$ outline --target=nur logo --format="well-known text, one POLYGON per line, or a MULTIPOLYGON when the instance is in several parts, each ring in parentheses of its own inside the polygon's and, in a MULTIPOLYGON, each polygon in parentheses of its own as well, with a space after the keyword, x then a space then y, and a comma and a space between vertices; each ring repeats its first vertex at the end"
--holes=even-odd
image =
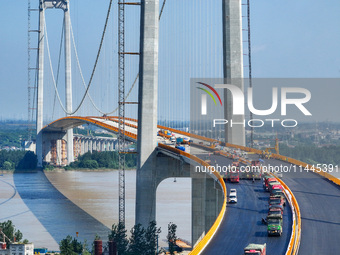
POLYGON ((208 90, 209 89, 214 93, 217 97, 222 107, 222 101, 219 95, 215 89, 211 86, 205 83, 200 82, 196 82, 208 88, 206 89, 201 87, 197 87, 197 89, 199 89, 207 93, 201 95, 201 115, 206 115, 207 113, 207 98, 207 94, 209 95, 212 99, 214 102, 216 106, 217 104, 215 98, 212 93, 208 90))
MULTIPOLYGON (((310 91, 304 88, 296 87, 282 87, 280 92, 281 96, 281 116, 287 116, 287 105, 294 105, 306 116, 311 116, 312 114, 308 111, 304 105, 306 103, 311 99, 311 95, 310 91), (288 96, 289 94, 294 95, 299 94, 305 97, 301 97, 294 98, 288 96)), ((232 96, 232 115, 245 115, 245 96, 242 90, 238 87, 234 85, 228 84, 216 84, 215 88, 222 89, 228 89, 232 96)), ((249 86, 247 97, 247 104, 249 111, 256 115, 263 116, 267 116, 273 114, 277 110, 279 103, 278 88, 273 86, 272 91, 272 104, 270 108, 262 110, 254 108, 253 90, 249 86)), ((201 98, 201 115, 207 115, 207 95, 202 93, 201 98)), ((222 102, 220 97, 214 88, 204 82, 196 82, 210 89, 217 97, 222 107, 222 102)), ((208 89, 197 87, 198 89, 202 90, 208 94, 213 100, 216 106, 217 103, 212 93, 208 89)))

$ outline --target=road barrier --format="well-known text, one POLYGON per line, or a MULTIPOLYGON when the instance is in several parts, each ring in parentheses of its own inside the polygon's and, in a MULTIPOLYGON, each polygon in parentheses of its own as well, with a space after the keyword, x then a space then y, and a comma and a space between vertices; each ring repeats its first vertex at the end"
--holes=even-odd
POLYGON ((327 172, 321 169, 309 164, 295 159, 277 154, 272 154, 271 158, 279 159, 279 160, 287 162, 298 166, 302 166, 304 169, 308 169, 308 171, 318 174, 323 177, 329 180, 338 185, 340 185, 340 180, 327 172))
POLYGON ((296 199, 293 193, 285 183, 280 179, 276 177, 276 178, 280 183, 283 187, 286 193, 286 196, 292 209, 293 217, 292 232, 290 240, 287 251, 286 250, 286 255, 294 255, 298 254, 299 246, 300 246, 301 234, 301 218, 300 209, 296 199))

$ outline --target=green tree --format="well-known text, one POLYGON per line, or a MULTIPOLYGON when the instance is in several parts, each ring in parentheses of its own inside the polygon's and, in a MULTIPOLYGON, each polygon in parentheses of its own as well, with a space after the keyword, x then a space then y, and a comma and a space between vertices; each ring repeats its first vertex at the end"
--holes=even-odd
POLYGON ((88 244, 86 239, 85 239, 82 247, 83 247, 82 251, 82 255, 91 255, 91 252, 89 250, 88 244))
POLYGON ((7 161, 6 160, 3 164, 3 169, 5 170, 9 170, 13 169, 13 164, 11 162, 7 161))
POLYGON ((66 238, 61 240, 59 244, 60 254, 63 255, 76 255, 76 254, 73 249, 74 249, 72 242, 72 238, 69 234, 66 238))
MULTIPOLYGON (((0 223, 0 229, 2 229, 3 233, 12 241, 10 242, 19 241, 17 242, 21 241, 21 240, 23 236, 20 230, 16 230, 14 225, 13 224, 11 220, 10 220, 0 223)), ((10 244, 8 240, 6 238, 6 243, 9 247, 10 244)))
POLYGON ((169 246, 169 250, 170 254, 174 254, 175 250, 177 237, 176 235, 177 225, 171 222, 168 225, 168 233, 167 238, 169 246))
POLYGON ((119 255, 122 255, 127 254, 128 242, 126 231, 124 224, 120 223, 116 224, 114 224, 113 223, 111 232, 108 237, 110 241, 112 241, 116 242, 117 246, 117 250, 119 255))
POLYGON ((151 221, 149 224, 148 228, 146 229, 145 236, 146 242, 146 246, 145 251, 146 249, 146 254, 155 254, 155 253, 157 249, 157 242, 158 236, 161 232, 161 228, 157 228, 156 223, 155 221, 151 221))
POLYGON ((149 253, 146 253, 146 245, 147 247, 145 236, 145 230, 142 226, 141 224, 136 224, 131 230, 131 236, 129 240, 129 248, 128 250, 130 254, 139 255, 145 255, 149 253))
POLYGON ((72 243, 71 243, 73 247, 73 251, 78 254, 81 254, 83 251, 83 244, 80 242, 75 238, 73 238, 72 243))

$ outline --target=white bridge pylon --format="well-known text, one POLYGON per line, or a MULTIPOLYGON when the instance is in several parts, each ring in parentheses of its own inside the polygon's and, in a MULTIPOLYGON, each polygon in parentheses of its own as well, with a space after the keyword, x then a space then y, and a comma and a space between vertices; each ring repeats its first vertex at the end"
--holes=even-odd
MULTIPOLYGON (((38 162, 38 167, 42 167, 43 159, 42 129, 43 127, 43 104, 44 98, 43 94, 44 88, 44 55, 45 31, 45 9, 60 9, 64 11, 64 18, 65 62, 65 74, 66 108, 66 112, 72 112, 72 88, 71 65, 71 52, 70 27, 69 0, 40 0, 39 7, 39 24, 38 67, 37 104, 37 114, 36 118, 37 132, 36 150, 38 162)), ((67 149, 67 161, 69 163, 74 161, 73 148, 73 129, 69 128, 66 135, 67 149)))

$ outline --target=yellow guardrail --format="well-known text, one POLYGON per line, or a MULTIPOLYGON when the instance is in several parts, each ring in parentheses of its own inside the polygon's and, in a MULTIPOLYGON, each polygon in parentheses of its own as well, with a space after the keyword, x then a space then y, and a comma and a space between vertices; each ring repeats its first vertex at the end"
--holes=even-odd
MULTIPOLYGON (((299 206, 297 201, 294 195, 287 185, 281 180, 277 178, 281 184, 285 189, 288 192, 290 201, 293 208, 292 209, 294 213, 293 219, 292 232, 286 255, 297 255, 299 247, 301 238, 301 216, 299 206)), ((226 211, 225 202, 226 204, 227 194, 225 184, 222 178, 219 173, 215 172, 214 173, 222 185, 224 193, 224 204, 215 222, 208 232, 198 244, 194 248, 188 255, 197 255, 201 253, 208 244, 215 234, 222 221, 224 215, 226 211)), ((171 151, 189 158, 204 166, 209 166, 208 163, 188 153, 179 150, 169 146, 163 144, 159 144, 159 146, 171 151)), ((261 150, 250 148, 243 146, 234 145, 230 144, 226 144, 226 146, 240 149, 244 151, 251 152, 258 154, 262 154, 261 150)), ((302 162, 276 154, 272 154, 273 158, 275 158, 295 164, 301 165, 302 162)), ((227 154, 222 156, 228 156, 227 154)))
POLYGON ((289 196, 290 204, 292 205, 293 217, 292 233, 291 236, 287 251, 286 250, 286 255, 296 255, 298 252, 301 236, 301 218, 300 209, 296 199, 293 193, 287 185, 280 179, 276 177, 276 179, 280 182, 284 189, 288 192, 289 196))
MULTIPOLYGON (((221 175, 216 171, 212 171, 212 173, 216 176, 222 187, 224 194, 224 201, 220 212, 214 223, 207 233, 202 239, 193 249, 189 254, 190 255, 197 255, 201 253, 208 244, 215 234, 220 226, 226 211, 227 192, 225 184, 223 179, 221 175)), ((210 166, 208 163, 201 159, 195 156, 183 151, 177 149, 167 145, 161 144, 157 145, 161 148, 163 148, 193 160, 199 164, 203 166, 210 166)))
POLYGON ((277 159, 296 165, 301 166, 305 169, 308 169, 308 171, 316 173, 325 178, 329 180, 338 185, 340 185, 340 180, 327 172, 310 164, 304 162, 288 157, 277 154, 272 154, 272 156, 270 157, 277 159))

